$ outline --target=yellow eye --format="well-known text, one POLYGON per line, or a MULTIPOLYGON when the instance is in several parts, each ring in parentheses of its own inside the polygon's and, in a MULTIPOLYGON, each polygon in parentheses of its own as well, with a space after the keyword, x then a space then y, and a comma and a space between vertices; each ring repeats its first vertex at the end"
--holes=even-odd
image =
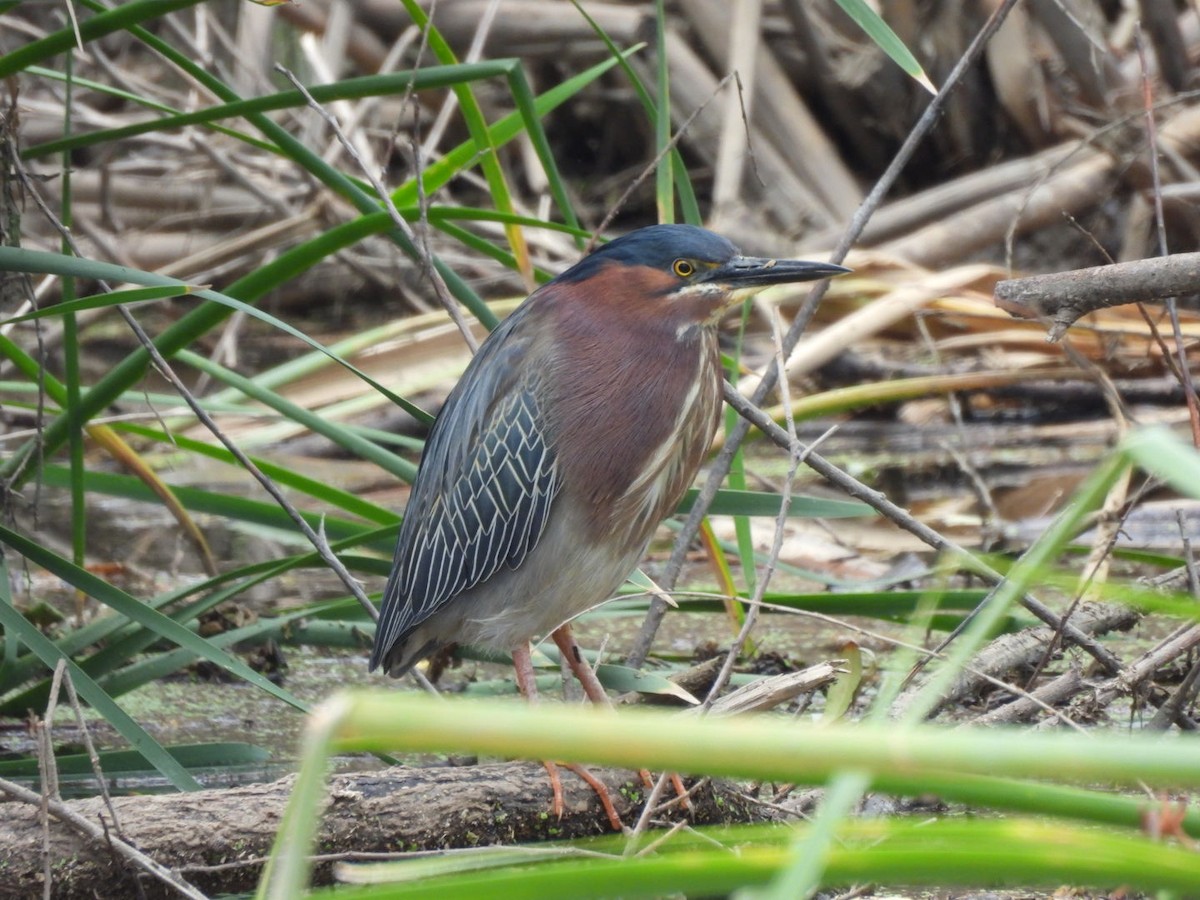
POLYGON ((678 259, 674 261, 672 268, 675 274, 682 278, 687 278, 691 276, 695 273, 696 269, 693 263, 685 259, 678 259))

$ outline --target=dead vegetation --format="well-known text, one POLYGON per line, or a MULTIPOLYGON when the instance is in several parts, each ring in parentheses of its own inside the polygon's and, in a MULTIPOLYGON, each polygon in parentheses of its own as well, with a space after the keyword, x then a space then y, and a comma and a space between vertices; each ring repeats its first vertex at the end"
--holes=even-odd
MULTIPOLYGON (((671 80, 671 123, 708 224, 755 253, 820 257, 843 249, 849 227, 859 228, 845 261, 856 273, 832 286, 787 361, 790 396, 772 395, 767 411, 809 444, 841 421, 820 451, 909 510, 927 527, 968 547, 1018 552, 1034 541, 1091 467, 1135 424, 1164 423, 1200 440, 1200 417, 1191 380, 1200 332, 1192 251, 1200 242, 1195 203, 1200 157, 1200 117, 1193 60, 1200 56, 1200 15, 1171 3, 1060 3, 882 2, 883 14, 937 85, 942 85, 994 13, 1006 16, 945 102, 941 120, 910 153, 878 209, 867 198, 918 122, 930 98, 830 2, 689 0, 673 5, 664 44, 671 80), (1131 264, 1136 305, 1115 306, 1114 262, 1131 264), (1064 279, 1030 283, 1023 275, 1095 268, 1069 277, 1072 305, 1063 312, 1064 279), (1179 304, 1177 326, 1167 314, 1166 299, 1179 304), (1169 268, 1166 288, 1146 287, 1169 268), (1169 266, 1144 261, 1176 253, 1169 266)), ((205 285, 226 285, 293 246, 359 214, 301 167, 207 127, 192 126, 74 149, 70 185, 74 233, 84 255, 205 285)), ((1134 613, 1090 601, 1110 574, 1114 546, 1189 555, 1200 508, 1150 480, 1124 479, 1080 540, 1090 548, 1077 588, 1061 588, 1063 621, 1004 636, 982 653, 941 701, 955 721, 1060 723, 1123 715, 1131 695, 1152 727, 1195 729, 1197 629, 1186 625, 1137 652, 1060 654, 1063 646, 1134 625, 1134 613)), ((400 395, 437 402, 470 353, 416 266, 382 235, 371 235, 274 291, 266 306, 327 344, 377 325, 376 339, 345 356, 400 395)), ((308 84, 414 68, 431 57, 420 31, 392 0, 312 0, 276 7, 202 5, 160 27, 247 98, 285 89, 277 60, 308 84)), ((615 69, 546 118, 546 130, 583 225, 618 230, 654 220, 654 130, 625 74, 615 69)), ((361 178, 360 164, 393 186, 432 166, 468 136, 450 90, 328 103, 361 160, 352 160, 315 111, 301 107, 272 114, 326 160, 361 178)), ((546 0, 441 0, 433 20, 462 61, 518 56, 536 93, 547 90, 609 55, 574 5, 546 0)), ((789 524, 782 558, 837 578, 882 579, 899 574, 928 543, 882 519, 876 523, 789 524)), ((118 33, 78 53, 76 74, 186 112, 217 100, 118 33)), ((38 148, 63 136, 64 88, 54 80, 25 75, 14 88, 29 187, 58 209, 62 184, 59 158, 38 148)), ((413 430, 414 422, 342 368, 327 363, 276 387, 284 397, 322 416, 413 430)), ((437 228, 427 230, 434 252, 503 313, 532 282, 437 228)), ((653 87, 656 38, 651 4, 588 2, 585 9, 619 48, 647 41, 630 65, 653 87)), ((294 348, 240 316, 199 349, 253 374, 294 348)), ((227 434, 249 445, 282 445, 302 456, 327 456, 331 448, 299 422, 264 422, 249 407, 218 418, 227 434)), ((740 392, 750 396, 772 365, 775 310, 787 323, 812 311, 789 294, 758 299, 740 392)), ((530 142, 523 136, 500 151, 518 215, 551 217, 553 197, 530 142)), ((82 86, 72 97, 71 130, 83 132, 152 120, 145 106, 82 86)), ((536 266, 554 273, 579 255, 570 237, 529 227, 523 231, 536 266)), ((434 207, 485 207, 490 187, 466 168, 423 202, 434 207)), ((4 53, 60 25, 57 8, 7 12, 4 53)), ((89 345, 119 357, 133 345, 99 310, 81 315, 89 345)), ((19 237, 29 249, 57 249, 60 237, 50 221, 26 202, 19 237)), ((514 110, 513 96, 496 80, 474 92, 489 123, 514 110)), ((505 249, 505 229, 480 220, 466 229, 505 249)), ((1194 571, 1186 567, 1158 578, 1198 594, 1194 571)), ((30 285, 38 304, 58 299, 56 279, 30 285)), ((395 505, 396 496, 376 480, 351 486, 395 505)), ((777 487, 781 476, 763 462, 758 486, 777 487)), ((161 328, 179 315, 168 306, 149 314, 161 328)), ((25 413, 4 411, 12 429, 32 426, 25 413)), ((894 707, 902 713, 922 683, 919 677, 894 707)), ((52 325, 39 339, 52 351, 60 334, 52 325)), ((179 433, 205 438, 195 424, 179 433)))

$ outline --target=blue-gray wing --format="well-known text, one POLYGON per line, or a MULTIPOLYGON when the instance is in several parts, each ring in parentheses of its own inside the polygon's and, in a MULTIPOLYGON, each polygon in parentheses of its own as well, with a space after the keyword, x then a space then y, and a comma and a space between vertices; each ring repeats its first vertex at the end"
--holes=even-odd
POLYGON ((519 335, 520 310, 501 325, 482 346, 444 406, 429 436, 400 531, 392 572, 384 593, 370 669, 380 664, 406 633, 460 594, 489 578, 503 566, 517 567, 537 543, 544 530, 551 504, 560 486, 554 451, 543 429, 545 418, 539 404, 541 372, 526 364, 528 345, 519 335))

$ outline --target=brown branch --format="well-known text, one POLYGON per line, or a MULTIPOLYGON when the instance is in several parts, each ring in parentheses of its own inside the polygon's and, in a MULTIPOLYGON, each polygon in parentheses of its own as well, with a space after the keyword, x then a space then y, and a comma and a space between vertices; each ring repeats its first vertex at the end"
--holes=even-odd
MULTIPOLYGON (((960 673, 943 694, 929 715, 948 704, 976 693, 990 686, 987 676, 1000 678, 1015 670, 1032 666, 1041 658, 1046 648, 1057 636, 1055 627, 1035 626, 1012 634, 1002 635, 991 642, 972 659, 971 670, 960 673)), ((1126 607, 1100 603, 1083 603, 1070 620, 1071 625, 1089 637, 1131 628, 1141 618, 1137 612, 1126 607)), ((908 686, 891 707, 894 714, 900 716, 917 699, 923 687, 923 682, 908 686)), ((1035 710, 1040 707, 1026 701, 1035 710)))
POLYGON ((1195 293, 1200 286, 1200 253, 1193 252, 1050 274, 1000 281, 995 285, 994 298, 996 306, 1019 318, 1048 318, 1054 323, 1046 339, 1057 342, 1072 324, 1085 315, 1098 310, 1131 303, 1160 301, 1182 294, 1195 293))
MULTIPOLYGON (((1117 675, 1097 685, 1093 694, 1084 701, 1082 705, 1103 709, 1120 696, 1143 694, 1152 687, 1151 681, 1159 670, 1170 663, 1193 652, 1200 644, 1200 625, 1187 623, 1126 667, 1117 675)), ((1181 723, 1177 716, 1177 724, 1190 729, 1191 723, 1185 717, 1181 723)), ((1166 702, 1160 697, 1158 704, 1166 702)))
POLYGON ((1084 682, 1079 666, 1071 665, 1065 672, 1032 692, 1029 697, 1019 697, 976 717, 970 724, 977 726, 987 726, 1008 725, 1031 720, 1048 707, 1054 708, 1086 689, 1088 684, 1084 682))

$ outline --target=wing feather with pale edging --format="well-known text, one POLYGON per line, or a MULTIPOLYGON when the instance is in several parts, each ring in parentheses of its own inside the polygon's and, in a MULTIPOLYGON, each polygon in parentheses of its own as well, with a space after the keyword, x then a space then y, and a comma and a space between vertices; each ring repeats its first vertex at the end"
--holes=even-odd
POLYGON ((527 364, 528 342, 520 339, 521 310, 505 321, 481 348, 443 408, 430 434, 401 528, 391 576, 385 588, 371 668, 375 668, 406 633, 467 590, 487 580, 504 565, 516 568, 536 545, 545 528, 551 504, 560 487, 554 450, 541 426, 545 420, 538 402, 540 373, 527 364))

